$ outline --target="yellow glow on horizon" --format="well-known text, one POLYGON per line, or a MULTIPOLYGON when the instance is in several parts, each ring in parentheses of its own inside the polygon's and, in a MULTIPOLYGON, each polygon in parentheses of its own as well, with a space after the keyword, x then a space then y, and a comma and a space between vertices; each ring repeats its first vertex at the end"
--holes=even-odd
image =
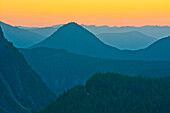
POLYGON ((116 0, 118 1, 112 0, 0 0, 0 20, 9 23, 13 25, 34 26, 44 26, 56 24, 66 23, 72 21, 77 22, 81 24, 89 24, 102 25, 106 24, 112 26, 117 26, 130 25, 139 26, 148 24, 151 25, 170 25, 170 0, 116 0))

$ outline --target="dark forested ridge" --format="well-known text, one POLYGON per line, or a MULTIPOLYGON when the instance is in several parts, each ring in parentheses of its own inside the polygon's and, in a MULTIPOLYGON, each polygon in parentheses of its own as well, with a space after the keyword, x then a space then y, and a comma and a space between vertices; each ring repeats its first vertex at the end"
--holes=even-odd
POLYGON ((133 77, 121 75, 120 74, 108 73, 103 74, 101 73, 97 73, 94 75, 87 81, 85 86, 83 86, 79 85, 66 92, 59 96, 57 100, 53 103, 49 105, 43 110, 39 113, 168 113, 170 110, 170 77, 160 78, 144 78, 140 76, 133 77))
POLYGON ((0 112, 15 113, 28 113, 33 112, 31 113, 37 112, 43 108, 48 104, 55 100, 56 97, 54 93, 48 89, 48 88, 34 70, 29 66, 25 60, 23 55, 14 47, 13 48, 13 44, 9 42, 5 39, 1 29, 0 27, 0 77, 0 112))

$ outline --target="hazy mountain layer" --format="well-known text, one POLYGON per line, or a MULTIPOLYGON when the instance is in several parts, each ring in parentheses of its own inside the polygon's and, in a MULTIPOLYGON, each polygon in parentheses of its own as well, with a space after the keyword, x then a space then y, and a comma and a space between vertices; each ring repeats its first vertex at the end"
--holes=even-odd
POLYGON ((101 26, 90 25, 92 26, 85 25, 81 25, 96 35, 103 33, 120 33, 133 31, 137 31, 142 33, 146 35, 157 39, 162 39, 160 38, 166 37, 170 35, 170 26, 145 26, 139 27, 131 26, 117 27, 101 26))
POLYGON ((153 43, 153 42, 157 40, 156 39, 145 35, 142 33, 135 31, 130 31, 132 32, 118 33, 104 33, 97 35, 101 41, 105 42, 104 43, 113 47, 115 47, 123 50, 124 49, 129 50, 133 50, 142 49, 147 47, 153 43))
POLYGON ((4 33, 6 39, 14 44, 15 47, 20 48, 26 48, 39 42, 43 40, 45 37, 32 32, 26 31, 28 30, 21 29, 17 27, 14 27, 10 25, 6 24, 2 22, 0 22, 0 26, 2 29, 4 33))
POLYGON ((30 31, 45 37, 47 38, 48 37, 51 35, 63 25, 54 25, 56 26, 46 27, 39 28, 33 27, 26 27, 18 26, 18 28, 28 30, 26 31, 30 31))
MULTIPOLYGON (((142 33, 148 36, 153 37, 157 39, 158 39, 169 36, 170 34, 170 26, 143 26, 139 27, 131 26, 114 27, 104 26, 86 25, 82 25, 84 24, 80 25, 87 29, 91 32, 96 35, 103 33, 122 33, 126 32, 137 31, 142 33)), ((40 28, 34 28, 26 27, 22 28, 24 27, 18 27, 20 28, 27 29, 33 32, 35 32, 43 36, 47 37, 53 34, 53 32, 57 30, 62 25, 57 25, 53 26, 40 28)))

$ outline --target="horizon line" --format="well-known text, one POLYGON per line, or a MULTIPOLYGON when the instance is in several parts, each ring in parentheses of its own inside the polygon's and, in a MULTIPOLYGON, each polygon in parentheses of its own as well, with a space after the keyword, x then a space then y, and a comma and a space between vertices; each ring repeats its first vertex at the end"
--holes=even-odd
MULTIPOLYGON (((89 26, 104 27, 116 27, 120 28, 125 27, 145 27, 149 26, 158 27, 170 27, 170 25, 152 25, 154 24, 150 25, 152 24, 148 25, 150 24, 145 24, 140 26, 128 25, 116 26, 112 25, 114 26, 104 24, 102 25, 88 24, 80 24, 77 22, 73 22, 76 23, 79 25, 89 26)), ((1 23, 2 21, 2 23, 10 25, 14 27, 21 27, 25 28, 23 27, 28 28, 40 28, 51 27, 59 25, 64 25, 72 22, 74 21, 71 21, 66 23, 60 24, 56 24, 41 26, 32 26, 18 25, 13 25, 11 24, 0 20, 1 23)))

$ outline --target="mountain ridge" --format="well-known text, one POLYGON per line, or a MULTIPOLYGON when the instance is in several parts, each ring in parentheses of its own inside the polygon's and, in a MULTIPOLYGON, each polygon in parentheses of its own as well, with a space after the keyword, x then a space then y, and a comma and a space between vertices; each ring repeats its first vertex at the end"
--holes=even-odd
POLYGON ((109 58, 111 58, 113 55, 114 57, 113 52, 117 52, 119 49, 111 47, 105 44, 101 41, 93 34, 76 23, 72 22, 67 24, 61 27, 49 37, 44 40, 41 42, 31 47, 31 48, 40 47, 46 47, 60 49, 64 49, 68 51, 85 55, 94 56, 99 56, 97 57, 103 56, 109 58))
POLYGON ((2 29, 2 30, 4 33, 6 39, 14 44, 15 47, 20 48, 26 48, 39 42, 43 40, 45 37, 42 36, 38 34, 31 32, 27 30, 21 29, 17 27, 12 26, 8 24, 4 23, 0 21, 0 26, 2 29))
MULTIPOLYGON (((109 46, 105 44, 101 41, 93 34, 79 25, 75 23, 70 23, 65 25, 64 25, 60 28, 54 33, 49 37, 41 42, 31 47, 33 48, 40 47, 44 47, 60 49, 64 49, 70 52, 82 55, 90 56, 95 57, 110 59, 127 60, 170 60, 170 51, 167 51, 170 49, 168 45, 168 42, 164 41, 162 42, 167 46, 165 47, 162 43, 159 47, 159 43, 161 40, 162 39, 158 40, 148 47, 144 49, 134 50, 133 51, 129 50, 121 50, 114 47, 109 46), (153 47, 156 43, 156 46, 158 42, 159 50, 153 47)), ((164 37, 168 40, 170 40, 170 37, 164 37)))
POLYGON ((0 89, 3 93, 0 93, 0 105, 4 110, 9 112, 10 113, 24 113, 37 112, 50 103, 56 98, 54 93, 49 89, 37 74, 27 63, 23 55, 14 47, 12 43, 8 42, 6 38, 5 38, 1 29, 0 27, 0 52, 1 50, 0 59, 0 85, 0 89))

